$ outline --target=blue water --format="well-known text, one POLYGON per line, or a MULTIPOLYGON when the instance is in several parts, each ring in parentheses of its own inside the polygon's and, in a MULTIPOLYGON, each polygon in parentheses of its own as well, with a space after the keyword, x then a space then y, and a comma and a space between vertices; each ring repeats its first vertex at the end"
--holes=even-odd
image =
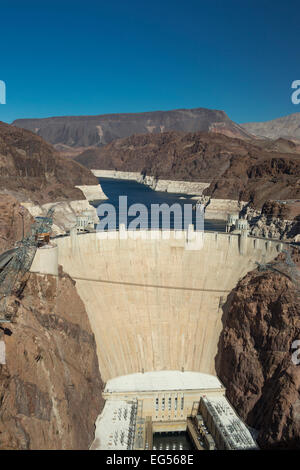
POLYGON ((179 432, 173 433, 155 433, 153 436, 153 450, 159 450, 157 451, 168 450, 193 450, 193 446, 187 433, 188 432, 179 432))
MULTIPOLYGON (((170 228, 178 228, 178 226, 186 228, 183 217, 184 211, 184 206, 194 204, 195 206, 196 200, 191 199, 192 195, 179 194, 154 191, 147 186, 133 181, 112 179, 108 178, 98 178, 102 188, 109 200, 95 202, 92 204, 96 207, 109 203, 114 206, 116 213, 116 229, 119 225, 119 220, 125 217, 127 210, 120 210, 119 201, 119 196, 127 196, 127 206, 129 207, 133 204, 143 204, 147 209, 148 213, 142 214, 138 228, 167 228, 161 214, 157 225, 151 220, 151 212, 150 210, 151 204, 161 204, 165 203, 170 206, 173 204, 180 204, 182 211, 182 215, 176 217, 171 211, 170 224, 170 228)), ((220 220, 204 219, 204 230, 210 230, 225 231, 225 222, 220 220)), ((192 210, 192 222, 196 226, 196 211, 192 210)), ((140 212, 128 217, 128 224, 138 216, 140 212)), ((202 229, 201 224, 198 224, 198 229, 202 229)), ((107 215, 104 212, 103 216, 107 215)))

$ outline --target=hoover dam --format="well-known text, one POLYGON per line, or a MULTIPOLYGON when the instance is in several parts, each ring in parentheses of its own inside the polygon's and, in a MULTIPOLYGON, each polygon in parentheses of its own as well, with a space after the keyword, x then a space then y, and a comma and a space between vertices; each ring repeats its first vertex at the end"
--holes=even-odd
POLYGON ((229 293, 246 273, 255 268, 257 262, 268 262, 277 256, 283 245, 279 242, 249 237, 244 233, 238 234, 210 232, 143 230, 131 232, 119 231, 76 234, 55 239, 56 247, 38 250, 31 270, 36 272, 55 274, 59 263, 76 282, 76 288, 85 305, 96 340, 99 365, 102 378, 106 382, 113 378, 135 373, 166 370, 195 371, 215 375, 215 360, 222 323, 223 306, 229 293), (197 246, 189 245, 189 238, 197 236, 201 238, 197 246))
POLYGON ((122 223, 118 230, 85 232, 72 229, 69 236, 57 237, 37 250, 31 269, 32 272, 57 276, 59 264, 76 282, 76 288, 85 306, 95 338, 100 372, 105 385, 102 395, 106 403, 96 422, 95 438, 90 449, 152 449, 154 433, 187 432, 196 449, 255 449, 256 445, 247 426, 242 422, 225 396, 226 390, 216 375, 215 362, 222 325, 223 307, 228 295, 242 277, 260 263, 271 262, 285 247, 280 241, 249 237, 247 228, 226 233, 195 230, 191 223, 186 230, 126 230, 122 223))

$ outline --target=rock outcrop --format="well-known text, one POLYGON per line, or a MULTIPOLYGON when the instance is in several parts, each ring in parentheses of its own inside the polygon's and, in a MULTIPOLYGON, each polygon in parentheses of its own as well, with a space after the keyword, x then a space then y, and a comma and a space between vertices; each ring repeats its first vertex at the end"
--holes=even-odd
POLYGON ((240 212, 240 216, 248 220, 250 227, 250 234, 254 236, 298 242, 300 241, 300 204, 298 203, 283 204, 276 201, 266 201, 263 206, 261 211, 254 209, 252 205, 248 205, 240 212))
MULTIPOLYGON (((103 400, 101 396, 102 384, 96 351, 95 341, 84 305, 77 293, 75 282, 60 270, 59 277, 33 274, 27 274, 20 281, 20 288, 7 299, 7 306, 15 312, 12 323, 0 323, 0 342, 1 346, 0 369, 0 449, 88 449, 94 437, 95 421, 103 406, 103 400)), ((0 213, 0 251, 10 249, 22 237, 24 221, 24 233, 28 232, 32 219, 29 213, 10 195, 1 196, 0 213)), ((0 303, 1 309, 4 304, 2 298, 0 303)))
POLYGON ((285 220, 279 218, 273 217, 268 217, 261 215, 250 228, 250 234, 257 237, 263 237, 265 238, 276 239, 294 241, 298 242, 298 236, 300 233, 300 229, 299 222, 295 221, 285 220))
MULTIPOLYGON (((22 218, 22 209, 15 210, 18 201, 23 203, 33 217, 46 215, 47 210, 53 206, 55 210, 54 215, 54 234, 62 234, 76 224, 76 215, 87 209, 94 214, 94 222, 98 221, 96 210, 89 204, 88 199, 107 199, 100 187, 97 178, 87 169, 74 161, 61 158, 53 147, 32 133, 0 122, 0 206, 0 218, 5 217, 5 222, 0 229, 0 250, 5 248, 4 239, 14 237, 14 241, 21 238, 21 233, 17 231, 15 221, 22 218)), ((24 228, 26 232, 27 227, 25 222, 24 228)))
POLYGON ((81 190, 75 188, 76 185, 82 186, 87 185, 96 185, 98 182, 91 172, 77 163, 71 160, 64 159, 60 157, 53 147, 31 132, 0 122, 0 179, 1 191, 15 196, 21 201, 31 201, 35 203, 44 203, 65 200, 80 200, 85 198, 81 190))
POLYGON ((16 315, 13 322, 5 325, 12 332, 11 336, 3 335, 0 339, 6 343, 6 364, 0 365, 0 449, 88 449, 94 437, 94 423, 103 405, 101 394, 102 385, 96 352, 95 342, 84 306, 76 291, 75 284, 70 277, 61 272, 58 279, 51 276, 42 276, 31 274, 21 295, 12 299, 16 304, 16 315))
POLYGON ((52 218, 53 222, 52 227, 52 236, 62 235, 68 233, 77 223, 76 217, 84 212, 88 212, 92 222, 96 225, 99 221, 96 208, 91 205, 87 200, 81 200, 77 201, 66 201, 53 203, 49 203, 41 205, 29 203, 23 203, 22 206, 28 210, 32 217, 44 217, 47 215, 49 208, 54 210, 52 218))
POLYGON ((252 202, 256 208, 261 208, 266 200, 283 200, 300 198, 300 154, 286 154, 269 152, 255 146, 248 145, 248 150, 246 154, 241 153, 231 157, 227 169, 220 175, 217 174, 210 186, 205 192, 215 198, 224 198, 235 199, 252 202))
POLYGON ((15 242, 21 239, 23 235, 23 231, 27 233, 33 220, 28 211, 22 207, 15 197, 7 194, 2 194, 0 198, 0 253, 14 247, 15 242))
MULTIPOLYGON (((228 398, 248 424, 258 431, 258 443, 263 448, 300 448, 300 359, 298 366, 292 359, 294 341, 300 339, 300 294, 300 286, 293 282, 285 275, 270 271, 260 272, 256 270, 247 274, 230 294, 224 307, 223 323, 224 327, 220 337, 218 353, 216 360, 216 370, 227 389, 228 398)), ((294 260, 299 266, 300 256, 295 253, 294 260)))

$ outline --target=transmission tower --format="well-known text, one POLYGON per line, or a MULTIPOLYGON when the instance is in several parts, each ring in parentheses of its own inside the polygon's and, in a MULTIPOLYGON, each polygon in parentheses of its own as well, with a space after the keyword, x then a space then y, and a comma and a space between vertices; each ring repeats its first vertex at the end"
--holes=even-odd
POLYGON ((32 225, 29 234, 22 239, 17 245, 16 250, 12 258, 0 273, 0 322, 10 322, 12 318, 12 315, 9 311, 7 301, 10 296, 18 291, 26 274, 30 269, 32 263, 39 243, 39 239, 38 235, 44 233, 50 233, 53 221, 52 217, 54 210, 50 209, 47 213, 46 217, 38 217, 32 225))

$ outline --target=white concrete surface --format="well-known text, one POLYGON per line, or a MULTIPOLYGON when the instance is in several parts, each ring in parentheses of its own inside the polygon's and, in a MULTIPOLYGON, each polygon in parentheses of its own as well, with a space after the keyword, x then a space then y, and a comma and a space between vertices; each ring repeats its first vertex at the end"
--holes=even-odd
POLYGON ((205 217, 209 219, 216 219, 227 220, 227 216, 231 213, 238 213, 248 202, 228 199, 219 199, 211 198, 205 210, 205 217))
POLYGON ((52 243, 37 249, 33 262, 30 269, 30 273, 31 272, 43 274, 48 274, 58 276, 58 248, 56 244, 52 243))
POLYGON ((183 372, 179 371, 162 371, 156 371, 152 372, 131 374, 111 379, 107 382, 104 392, 137 392, 150 391, 175 390, 212 389, 222 389, 222 384, 216 376, 195 372, 187 371, 183 372))
POLYGON ((249 237, 243 245, 243 255, 240 249, 240 235, 204 232, 202 249, 195 251, 185 249, 185 239, 177 237, 177 231, 171 231, 166 238, 164 232, 157 231, 158 239, 151 239, 150 232, 136 231, 133 238, 122 239, 123 233, 114 232, 114 240, 108 232, 100 239, 97 233, 93 233, 57 239, 59 264, 76 280, 76 288, 85 305, 96 340, 99 365, 102 377, 105 382, 112 378, 129 374, 162 370, 184 370, 215 374, 215 360, 219 337, 222 327, 223 303, 240 278, 257 266, 256 262, 269 261, 278 255, 279 243, 249 237))
POLYGON ((134 404, 123 400, 116 400, 112 401, 106 401, 104 408, 102 412, 97 419, 96 422, 95 438, 90 448, 92 450, 126 450, 131 448, 131 442, 133 442, 130 435, 132 432, 134 438, 134 433, 136 414, 134 404))
POLYGON ((91 172, 95 175, 93 176, 99 177, 117 179, 132 180, 137 181, 141 177, 141 173, 139 172, 128 172, 122 171, 108 170, 104 170, 92 169, 91 172))
POLYGON ((257 447, 257 446, 250 433, 247 427, 238 416, 224 395, 216 396, 213 395, 202 398, 202 399, 214 420, 215 425, 218 427, 220 433, 223 435, 224 439, 233 450, 243 450, 257 447))

